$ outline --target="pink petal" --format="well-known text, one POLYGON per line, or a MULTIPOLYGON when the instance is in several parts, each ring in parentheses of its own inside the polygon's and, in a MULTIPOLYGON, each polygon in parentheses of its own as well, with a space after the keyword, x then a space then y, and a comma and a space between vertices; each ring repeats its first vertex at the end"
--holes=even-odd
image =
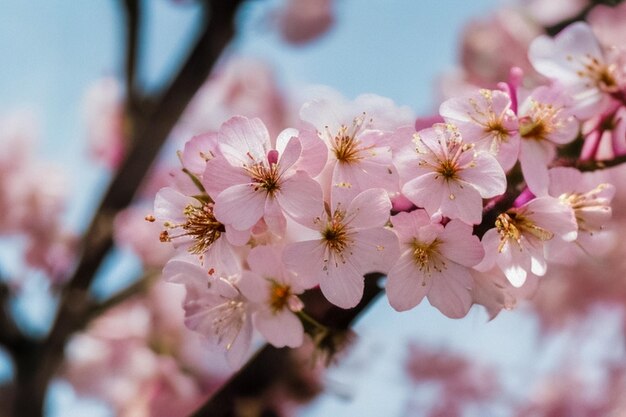
POLYGON ((237 286, 245 298, 255 303, 265 303, 269 296, 269 282, 263 277, 266 275, 262 275, 257 271, 243 271, 241 279, 238 281, 237 286))
POLYGON ((216 199, 214 208, 214 212, 216 219, 225 224, 231 224, 236 230, 244 230, 249 229, 263 216, 265 205, 266 193, 259 191, 255 191, 251 184, 241 184, 230 187, 219 194, 216 199))
POLYGON ((276 248, 269 246, 255 246, 250 252, 247 259, 250 269, 262 277, 266 278, 270 277, 274 280, 281 283, 286 283, 283 277, 283 267, 282 258, 279 252, 276 248))
POLYGON ((280 205, 285 212, 287 214, 297 222, 306 226, 315 227, 313 221, 323 210, 323 197, 321 187, 315 180, 311 179, 307 173, 303 171, 297 171, 294 175, 286 179, 282 182, 280 191, 276 197, 280 205))
POLYGON ((362 297, 364 288, 364 279, 363 275, 349 260, 345 262, 332 257, 327 264, 327 270, 323 272, 319 275, 319 282, 321 291, 328 301, 337 306, 346 309, 354 307, 358 304, 362 297))
POLYGON ((527 185, 531 192, 536 195, 547 195, 549 178, 548 175, 548 164, 552 161, 554 153, 554 149, 553 145, 529 139, 530 140, 523 140, 521 146, 520 161, 523 175, 527 185))
POLYGON ((230 366, 237 369, 244 363, 250 352, 250 347, 253 329, 251 317, 247 316, 239 333, 226 352, 226 358, 230 366))
POLYGON ((220 193, 229 187, 238 184, 250 183, 250 176, 240 167, 234 167, 224 158, 219 156, 212 159, 206 163, 206 167, 201 180, 204 187, 208 194, 214 199, 220 193))
POLYGON ((430 218, 425 210, 418 209, 411 212, 410 213, 404 212, 399 213, 391 217, 391 221, 393 225, 393 230, 398 234, 400 242, 404 243, 412 241, 418 234, 420 229, 430 223, 430 218))
POLYGON ((266 338, 269 343, 278 348, 287 346, 293 348, 300 346, 303 341, 304 330, 301 322, 293 313, 286 309, 275 313, 268 310, 260 311, 253 316, 254 325, 257 330, 266 338))
POLYGON ((267 196, 265 200, 265 206, 263 218, 270 230, 279 236, 284 236, 286 229, 286 219, 277 198, 272 196, 267 196))
POLYGON ((478 237, 472 234, 474 228, 458 220, 451 220, 445 227, 444 231, 439 235, 442 242, 440 249, 441 253, 447 258, 455 262, 468 267, 476 265, 484 258, 484 250, 478 237))
POLYGON ((287 269, 291 270, 297 274, 296 280, 303 288, 310 288, 319 284, 321 274, 324 274, 323 270, 324 264, 323 260, 325 247, 319 240, 312 240, 310 241, 298 242, 288 245, 284 250, 282 259, 287 269))
POLYGON ((461 179, 471 184, 480 194, 482 198, 489 198, 503 194, 505 192, 507 183, 505 174, 501 166, 493 156, 485 153, 480 153, 476 155, 474 160, 475 166, 464 169, 460 174, 461 179))
POLYGON ((459 181, 449 181, 449 191, 446 198, 442 198, 440 210, 443 215, 452 218, 457 218, 469 224, 477 224, 481 222, 482 216, 482 199, 478 191, 470 184, 466 183, 464 184, 459 181))
POLYGON ((418 305, 424 297, 430 290, 433 280, 424 276, 417 267, 410 251, 403 254, 389 272, 385 288, 390 305, 397 311, 406 311, 418 305))
POLYGON ((381 228, 373 228, 369 229, 362 229, 355 233, 350 256, 348 259, 355 267, 362 274, 373 272, 379 272, 384 273, 388 271, 395 262, 399 255, 399 247, 398 240, 395 234, 389 230, 381 228))
POLYGON ((473 282, 468 269, 453 263, 450 263, 442 270, 440 274, 433 273, 432 284, 427 296, 430 303, 448 317, 453 318, 460 318, 465 316, 472 304, 471 290, 473 282))
POLYGON ((449 194, 446 189, 445 185, 441 179, 434 179, 439 175, 433 172, 430 172, 426 174, 413 179, 409 181, 402 186, 402 193, 417 206, 424 208, 430 216, 437 212, 441 206, 443 198, 449 198, 449 194))
POLYGON ((355 229, 377 227, 381 227, 385 225, 389 219, 391 207, 391 203, 387 194, 383 189, 369 189, 362 192, 353 199, 347 209, 350 227, 355 229))
POLYGON ((269 135, 267 129, 261 120, 257 118, 251 119, 241 116, 234 116, 222 125, 219 132, 219 147, 223 155, 231 165, 240 167, 250 163, 250 156, 257 161, 261 161, 265 159, 267 153, 271 147, 269 135))
POLYGON ((280 155, 279 160, 280 168, 281 172, 285 172, 293 166, 300 157, 302 152, 302 146, 299 139, 296 137, 292 137, 287 143, 284 149, 280 155))
POLYGON ((173 188, 167 187, 160 190, 155 197, 154 209, 155 217, 160 220, 178 222, 183 222, 186 220, 183 211, 186 206, 195 200, 182 194, 173 188))

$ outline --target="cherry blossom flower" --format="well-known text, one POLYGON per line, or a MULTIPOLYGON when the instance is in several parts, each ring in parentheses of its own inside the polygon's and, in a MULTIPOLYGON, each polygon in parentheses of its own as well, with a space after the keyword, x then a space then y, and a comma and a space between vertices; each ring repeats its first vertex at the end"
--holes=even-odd
POLYGON ((533 65, 538 72, 566 87, 568 92, 572 95, 579 114, 589 115, 589 112, 596 112, 608 104, 608 94, 615 92, 618 88, 618 76, 616 66, 607 61, 603 52, 589 25, 584 22, 577 22, 568 26, 553 39, 546 36, 542 36, 533 41, 529 48, 529 56, 533 65))
POLYGON ((626 43, 626 29, 623 24, 626 14, 626 4, 622 3, 614 6, 610 6, 599 4, 592 9, 587 16, 587 20, 598 40, 607 51, 613 48, 623 48, 626 43))
POLYGON ((492 154, 506 171, 512 168, 518 158, 520 142, 517 118, 511 106, 511 99, 508 94, 500 91, 482 89, 477 92, 467 96, 452 98, 444 102, 440 107, 440 113, 447 122, 456 125, 464 141, 468 143, 476 143, 476 151, 486 151, 492 154))
POLYGON ((518 111, 519 125, 519 131, 521 138, 520 154, 519 158, 523 175, 530 191, 537 195, 545 195, 548 187, 548 167, 556 155, 556 146, 568 143, 574 140, 579 130, 579 121, 573 116, 570 106, 570 98, 557 86, 549 87, 543 86, 537 88, 521 103, 518 111))
POLYGON ((303 44, 311 41, 317 38, 329 30, 335 21, 333 7, 335 0, 285 0, 284 5, 277 12, 275 17, 280 33, 285 40, 293 44, 303 44))
POLYGON ((419 207, 424 208, 431 216, 438 212, 447 217, 456 218, 470 224, 480 223, 482 216, 482 198, 489 198, 504 193, 506 186, 506 180, 503 170, 494 157, 485 152, 476 152, 472 143, 464 143, 457 128, 450 124, 436 124, 431 128, 423 130, 414 134, 411 141, 404 137, 405 151, 397 153, 396 160, 402 183, 402 194, 419 207))
POLYGON ((176 127, 175 136, 180 137, 186 140, 190 137, 212 131, 217 131, 224 122, 234 115, 240 115, 250 118, 258 117, 262 119, 273 137, 285 128, 289 112, 286 106, 284 94, 279 87, 273 68, 262 60, 239 56, 235 56, 226 60, 217 67, 209 79, 203 84, 195 95, 176 127))
MULTIPOLYGON (((527 78, 533 85, 537 83, 539 77, 533 70, 527 56, 528 45, 543 32, 542 27, 530 19, 522 12, 510 7, 501 9, 483 19, 472 21, 464 28, 460 48, 460 58, 462 66, 462 72, 455 78, 461 78, 465 83, 484 88, 495 88, 499 82, 504 81, 512 67, 520 67, 527 74, 527 78)), ((452 91, 454 97, 460 93, 452 91)))
POLYGON ((230 225, 237 230, 243 231, 251 229, 262 217, 269 228, 283 234, 286 226, 284 212, 296 221, 317 214, 318 206, 322 199, 322 191, 318 183, 312 179, 306 171, 292 169, 302 154, 302 145, 292 130, 288 130, 277 141, 278 149, 271 149, 269 134, 260 119, 249 119, 242 117, 233 117, 222 126, 219 133, 219 148, 222 155, 208 161, 202 182, 206 190, 215 200, 215 215, 222 223, 230 225))
POLYGON ((330 208, 311 219, 310 227, 318 231, 319 235, 316 239, 292 243, 285 248, 283 258, 285 265, 296 273, 303 286, 320 285, 321 291, 330 302, 342 308, 350 308, 356 306, 362 297, 364 288, 364 274, 372 272, 386 272, 397 255, 397 237, 384 227, 389 219, 391 204, 385 191, 381 189, 370 189, 358 194, 345 209, 342 203, 338 203, 331 212, 330 208))
POLYGON ((300 285, 294 275, 284 270, 280 254, 275 248, 267 246, 258 246, 252 249, 248 257, 249 271, 244 271, 242 279, 239 283, 239 287, 243 295, 255 304, 252 317, 254 326, 271 344, 277 347, 297 347, 302 344, 304 331, 302 324, 295 314, 301 310, 304 305, 297 295, 303 292, 304 288, 300 285))
POLYGON ((87 91, 84 98, 84 109, 87 137, 90 147, 90 152, 96 159, 105 163, 109 168, 114 169, 122 162, 126 149, 123 127, 124 121, 124 105, 122 88, 117 80, 111 77, 107 77, 94 82, 87 91))
POLYGON ((203 261, 205 265, 215 266, 222 265, 233 265, 237 263, 232 246, 245 244, 249 237, 249 233, 243 233, 227 227, 215 218, 213 203, 185 195, 172 188, 166 187, 159 191, 155 198, 154 210, 155 218, 146 218, 150 221, 158 220, 165 228, 160 235, 161 242, 171 242, 175 248, 199 256, 203 261))
POLYGON ((610 204, 615 192, 615 187, 607 182, 597 183, 592 176, 584 174, 574 168, 558 167, 550 170, 550 184, 549 193, 570 206, 574 212, 578 227, 578 238, 583 234, 591 234, 595 232, 599 232, 610 219, 612 211, 610 204))
POLYGON ((496 221, 496 227, 487 231, 482 240, 485 251, 485 256, 483 260, 476 268, 480 271, 487 271, 496 265, 503 271, 509 281, 516 287, 521 287, 526 280, 529 271, 538 276, 542 276, 546 273, 547 267, 544 249, 545 242, 557 237, 567 241, 574 241, 577 236, 577 226, 573 211, 569 206, 552 197, 538 197, 519 207, 510 209, 505 213, 499 215, 496 221))
POLYGON ((452 220, 444 226, 438 222, 433 222, 424 210, 417 210, 410 213, 400 213, 392 218, 393 228, 399 238, 400 244, 400 257, 389 272, 386 288, 388 298, 392 307, 399 311, 411 309, 418 304, 426 296, 431 304, 448 317, 458 318, 466 315, 472 303, 471 291, 472 283, 469 267, 476 265, 482 260, 484 252, 478 237, 472 235, 472 227, 458 220, 452 220))
POLYGON ((391 193, 398 192, 398 176, 392 161, 392 154, 389 140, 391 131, 402 125, 411 124, 413 120, 412 113, 405 108, 398 108, 391 100, 373 95, 364 95, 357 98, 351 103, 341 97, 321 98, 305 103, 299 112, 302 120, 311 124, 316 130, 318 135, 326 144, 329 150, 328 163, 323 176, 322 185, 325 192, 330 194, 334 200, 347 204, 359 193, 370 188, 382 188, 391 193))
POLYGON ((172 259, 166 264, 163 273, 167 281, 184 284, 187 292, 183 306, 185 313, 185 326, 204 335, 214 347, 226 353, 226 357, 230 365, 236 368, 241 366, 249 351, 253 332, 250 303, 242 294, 237 286, 241 276, 241 270, 227 267, 221 270, 213 268, 207 270, 199 264, 195 258, 184 255, 172 259))
POLYGON ((141 260, 144 265, 150 267, 162 267, 174 254, 174 249, 169 245, 162 244, 159 239, 162 230, 156 222, 149 222, 145 220, 148 210, 140 206, 132 206, 118 213, 114 222, 114 236, 116 243, 122 247, 130 248, 141 260))

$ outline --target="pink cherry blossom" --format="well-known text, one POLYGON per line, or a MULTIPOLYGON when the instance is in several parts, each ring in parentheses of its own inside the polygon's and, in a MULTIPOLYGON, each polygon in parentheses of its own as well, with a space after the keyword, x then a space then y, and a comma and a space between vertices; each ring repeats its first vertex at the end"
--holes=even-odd
POLYGON ((496 221, 496 227, 487 231, 482 240, 485 251, 484 260, 475 268, 481 271, 487 271, 496 265, 503 271, 509 281, 516 287, 521 287, 526 280, 529 271, 538 276, 542 276, 546 273, 547 267, 544 247, 546 242, 556 237, 568 241, 576 240, 577 233, 577 226, 573 211, 569 206, 552 197, 538 197, 519 207, 511 209, 499 216, 496 221))
POLYGON ((524 12, 512 7, 502 7, 494 13, 479 19, 474 19, 465 26, 460 44, 460 59, 462 67, 456 74, 448 73, 443 88, 450 93, 445 97, 450 97, 465 94, 457 88, 468 84, 474 87, 495 88, 499 82, 505 81, 512 67, 520 67, 527 76, 527 80, 532 86, 538 82, 540 77, 533 70, 527 56, 528 45, 543 32, 542 27, 530 19, 524 12), (451 81, 455 84, 452 89, 445 85, 451 81))
POLYGON ((530 45, 529 56, 533 65, 538 72, 566 87, 568 92, 574 97, 574 105, 580 115, 587 115, 591 112, 596 112, 608 104, 608 94, 615 92, 618 87, 617 68, 607 61, 601 47, 588 24, 584 22, 577 22, 568 26, 553 39, 546 36, 539 37, 530 45))
POLYGON ((249 271, 244 271, 242 278, 238 285, 243 295, 255 304, 252 316, 254 327, 273 345, 277 347, 297 347, 302 344, 304 331, 302 324, 295 314, 303 308, 303 304, 298 297, 304 290, 294 275, 284 269, 280 254, 275 248, 267 246, 256 246, 250 253, 248 257, 249 271))
POLYGON ((242 364, 249 352, 253 330, 251 316, 251 307, 249 302, 242 294, 237 286, 241 276, 241 270, 225 268, 221 271, 212 268, 208 271, 197 262, 196 258, 185 255, 174 258, 167 263, 163 272, 165 278, 169 281, 185 285, 187 292, 183 306, 185 313, 185 326, 204 335, 214 347, 226 353, 226 358, 231 366, 237 368, 242 364))
MULTIPOLYGON (((228 228, 216 219, 214 213, 214 205, 210 202, 200 200, 196 198, 184 195, 173 188, 166 187, 159 191, 155 198, 154 208, 155 218, 164 228, 160 235, 161 242, 171 242, 178 250, 191 253, 200 257, 206 265, 219 268, 221 264, 231 266, 238 264, 233 251, 233 245, 243 245, 248 241, 249 233, 241 232, 228 228)), ((153 220, 151 217, 146 220, 153 220)))
POLYGON ((338 202, 332 211, 328 209, 311 220, 311 227, 318 231, 319 237, 315 239, 293 243, 285 248, 283 260, 287 267, 296 273, 303 286, 320 285, 321 291, 330 302, 342 308, 350 308, 356 306, 362 297, 364 286, 364 274, 372 272, 386 272, 397 255, 397 237, 385 227, 389 217, 391 204, 385 191, 381 189, 369 189, 356 196, 347 207, 338 202))
POLYGON ((240 115, 250 118, 258 117, 262 119, 273 136, 277 135, 285 126, 288 115, 284 95, 280 88, 273 68, 263 60, 240 56, 233 56, 225 60, 217 67, 212 75, 196 94, 177 125, 175 135, 184 139, 210 131, 217 131, 224 122, 234 115, 240 115))
POLYGON ((334 22, 334 12, 333 8, 335 0, 286 0, 282 8, 278 10, 275 17, 280 33, 285 40, 294 44, 303 44, 311 41, 317 38, 329 30, 332 26, 334 22))
POLYGON ((399 191, 397 173, 393 165, 389 137, 392 130, 402 125, 411 124, 413 120, 412 113, 405 108, 398 108, 391 100, 373 95, 362 95, 350 103, 340 96, 317 99, 304 104, 300 112, 302 120, 311 124, 316 129, 318 136, 327 144, 329 157, 322 182, 324 191, 330 195, 332 200, 346 204, 359 193, 369 188, 382 188, 392 193, 399 191))
POLYGON ((286 226, 285 213, 297 221, 316 214, 322 198, 321 186, 312 179, 306 171, 292 169, 301 156, 302 144, 291 129, 284 133, 290 138, 277 141, 285 148, 272 149, 266 128, 259 119, 249 119, 242 117, 233 117, 222 126, 219 133, 219 148, 222 155, 208 161, 202 179, 205 190, 215 199, 215 215, 222 223, 230 225, 236 230, 243 231, 251 229, 262 217, 269 228, 283 234, 286 226))
POLYGON ((438 222, 432 222, 425 210, 416 210, 410 213, 400 213, 392 218, 393 229, 398 236, 400 244, 400 257, 389 272, 386 288, 388 298, 392 307, 399 311, 411 309, 418 304, 426 296, 431 304, 448 317, 458 318, 466 315, 472 303, 471 291, 472 287, 472 279, 469 268, 479 263, 485 253, 477 236, 472 235, 472 227, 458 220, 452 220, 444 226, 438 222))
POLYGON ((606 50, 613 48, 623 48, 626 43, 626 27, 622 24, 626 18, 626 4, 622 3, 614 6, 610 6, 599 4, 592 9, 587 16, 587 20, 594 33, 599 41, 606 50))
POLYGON ((476 152, 473 144, 464 142, 457 128, 450 124, 436 124, 431 128, 415 133, 409 138, 396 138, 405 144, 404 150, 396 154, 396 164, 400 173, 402 186, 402 194, 419 207, 424 208, 431 216, 438 212, 447 217, 456 218, 470 224, 478 224, 482 217, 482 198, 489 198, 504 193, 506 186, 506 178, 500 165, 493 156, 485 152, 476 152))
POLYGON ((506 172, 512 168, 518 158, 520 142, 517 118, 512 108, 511 97, 502 91, 482 89, 470 95, 452 98, 444 102, 440 107, 440 113, 447 122, 457 126, 464 141, 468 143, 476 143, 476 151, 485 151, 491 153, 498 161, 506 172))
POLYGON ((548 87, 542 86, 534 90, 526 99, 522 101, 518 110, 519 126, 519 131, 521 138, 520 154, 519 158, 523 175, 530 191, 537 195, 546 195, 548 184, 548 168, 556 155, 556 146, 566 144, 574 140, 579 131, 580 126, 579 122, 572 114, 570 98, 562 89, 557 86, 548 87))
POLYGON ((84 111, 87 137, 90 147, 90 153, 98 160, 105 163, 111 169, 117 168, 122 161, 126 151, 126 143, 123 130, 124 118, 124 105, 122 88, 117 80, 111 77, 107 77, 94 82, 88 89, 84 99, 84 111))

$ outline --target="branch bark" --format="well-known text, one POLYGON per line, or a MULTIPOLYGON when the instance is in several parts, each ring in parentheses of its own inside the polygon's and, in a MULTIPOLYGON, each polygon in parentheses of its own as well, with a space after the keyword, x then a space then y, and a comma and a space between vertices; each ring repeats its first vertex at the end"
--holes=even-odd
POLYGON ((16 376, 16 390, 12 415, 22 417, 38 417, 42 415, 43 405, 48 383, 62 362, 65 344, 74 332, 84 327, 91 316, 89 312, 93 305, 89 289, 104 258, 113 247, 112 224, 115 214, 129 204, 161 147, 191 98, 206 79, 215 63, 234 34, 234 15, 242 1, 205 0, 205 17, 200 35, 187 61, 153 108, 146 116, 131 121, 129 132, 130 146, 129 153, 110 185, 82 241, 83 253, 73 276, 61 292, 58 312, 50 334, 44 341, 29 341, 14 353, 16 376))

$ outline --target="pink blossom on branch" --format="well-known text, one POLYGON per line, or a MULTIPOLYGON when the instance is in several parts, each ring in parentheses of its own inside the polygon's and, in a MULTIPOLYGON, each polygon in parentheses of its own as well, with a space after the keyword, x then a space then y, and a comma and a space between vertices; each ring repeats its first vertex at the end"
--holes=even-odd
POLYGON ((431 219, 424 210, 416 210, 410 213, 400 213, 392 218, 393 229, 398 236, 400 243, 400 257, 389 271, 386 288, 387 296, 392 307, 399 311, 411 309, 418 304, 426 296, 431 304, 448 317, 458 318, 466 315, 472 303, 472 279, 469 268, 481 262, 484 252, 478 237, 472 235, 472 227, 458 220, 452 220, 444 226, 436 220, 431 219))
POLYGON ((482 216, 482 198, 489 198, 502 194, 506 187, 506 177, 500 165, 493 156, 486 152, 477 152, 473 144, 464 142, 457 128, 450 124, 437 124, 430 128, 416 133, 411 137, 402 137, 395 140, 402 140, 405 147, 395 155, 395 161, 399 171, 402 185, 402 193, 417 206, 423 208, 431 215, 438 213, 449 218, 458 219, 470 224, 480 223, 482 216))
POLYGON ((220 155, 208 161, 202 179, 204 187, 215 202, 214 212, 217 219, 239 231, 250 230, 261 218, 274 231, 280 234, 284 233, 286 226, 285 214, 298 221, 316 214, 322 198, 321 186, 302 169, 293 169, 304 152, 300 141, 296 136, 298 131, 288 130, 282 133, 286 136, 277 141, 278 149, 272 149, 268 132, 260 120, 241 117, 233 117, 222 126, 219 133, 218 144, 220 155))
POLYGON ((287 246, 284 251, 283 260, 287 268, 295 272, 303 285, 310 286, 319 285, 324 296, 332 303, 343 308, 355 307, 362 298, 364 287, 364 275, 371 272, 386 272, 397 255, 397 237, 385 227, 389 219, 391 204, 385 191, 381 189, 370 189, 359 194, 346 206, 339 202, 332 209, 328 207, 310 220, 310 227, 317 231, 317 238, 293 243, 287 246))
POLYGON ((277 347, 298 347, 303 343, 304 330, 299 318, 295 315, 305 306, 297 296, 305 290, 294 274, 284 269, 280 254, 277 249, 269 246, 259 246, 252 249, 248 257, 249 271, 244 271, 242 280, 238 283, 240 290, 253 304, 253 310, 252 317, 255 328, 273 345, 277 347))

